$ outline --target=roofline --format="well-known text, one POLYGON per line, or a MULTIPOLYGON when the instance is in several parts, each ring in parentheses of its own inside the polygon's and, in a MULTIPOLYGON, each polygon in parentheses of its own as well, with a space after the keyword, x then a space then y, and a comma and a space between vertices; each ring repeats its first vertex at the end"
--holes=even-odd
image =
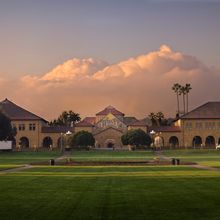
MULTIPOLYGON (((12 103, 23 110, 24 110, 33 115, 46 122, 48 122, 48 121, 41 117, 33 113, 28 110, 27 110, 24 108, 20 106, 6 98, 7 99, 5 99, 2 101, 0 103, 4 102, 6 100, 12 103)), ((37 119, 30 119, 32 120, 39 120, 37 119)), ((21 120, 25 120, 25 119, 21 119, 21 120)), ((26 119, 26 120, 30 120, 28 119, 26 119)), ((11 120, 13 120, 12 118, 11 120)))
POLYGON ((94 133, 94 135, 100 134, 101 133, 109 129, 113 129, 122 133, 123 133, 123 131, 118 129, 111 126, 108 127, 102 130, 97 132, 98 133, 94 133))
MULTIPOLYGON (((186 116, 199 108, 203 107, 203 106, 208 104, 209 103, 220 103, 219 101, 210 101, 208 102, 207 102, 199 106, 198 106, 192 110, 187 113, 186 113, 178 118, 179 119, 188 119, 183 117, 188 117, 186 116)), ((211 119, 213 118, 208 118, 211 119)), ((189 119, 191 119, 190 117, 189 119)))

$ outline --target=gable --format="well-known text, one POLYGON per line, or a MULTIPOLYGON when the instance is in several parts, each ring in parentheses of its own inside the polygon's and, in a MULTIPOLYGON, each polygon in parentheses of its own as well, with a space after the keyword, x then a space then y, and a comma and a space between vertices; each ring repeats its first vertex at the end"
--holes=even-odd
POLYGON ((209 102, 202 105, 189 112, 181 117, 179 118, 182 119, 220 119, 220 102, 209 102))
POLYGON ((126 125, 114 115, 111 113, 110 113, 107 115, 97 123, 96 123, 95 127, 99 129, 104 129, 109 127, 113 127, 119 129, 125 129, 126 127, 126 125))

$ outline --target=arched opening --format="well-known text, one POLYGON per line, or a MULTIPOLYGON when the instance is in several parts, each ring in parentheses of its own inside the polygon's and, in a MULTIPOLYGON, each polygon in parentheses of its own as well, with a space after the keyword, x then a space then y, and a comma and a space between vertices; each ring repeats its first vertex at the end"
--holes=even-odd
POLYGON ((16 140, 13 136, 12 141, 12 148, 16 148, 16 140))
POLYGON ((170 147, 175 148, 179 147, 179 141, 177 137, 175 136, 173 136, 169 138, 169 143, 170 147))
POLYGON ((218 145, 220 145, 220 136, 218 140, 218 145))
POLYGON ((61 148, 62 144, 61 142, 62 140, 60 136, 57 141, 57 147, 60 148, 61 148))
POLYGON ((50 148, 53 144, 53 142, 51 137, 45 137, 43 140, 43 147, 46 148, 50 148))
POLYGON ((200 148, 202 145, 202 138, 199 136, 195 136, 192 141, 192 144, 193 148, 200 148))
POLYGON ((21 148, 29 148, 29 139, 26 137, 21 137, 20 140, 20 144, 21 148))
POLYGON ((113 148, 114 147, 114 143, 109 142, 107 145, 107 148, 113 148))
POLYGON ((211 148, 215 148, 215 138, 213 136, 209 136, 206 138, 205 145, 206 147, 211 148))

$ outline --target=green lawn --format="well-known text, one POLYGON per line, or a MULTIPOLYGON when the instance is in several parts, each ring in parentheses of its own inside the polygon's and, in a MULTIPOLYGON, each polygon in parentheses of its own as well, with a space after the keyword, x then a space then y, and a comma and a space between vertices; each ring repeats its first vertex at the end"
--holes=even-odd
POLYGON ((60 156, 60 152, 56 151, 51 152, 49 151, 47 152, 0 152, 0 166, 3 165, 9 165, 7 166, 15 165, 19 165, 31 163, 36 162, 47 161, 50 159, 56 158, 56 157, 60 156))
MULTIPOLYGON (((35 166, 32 168, 17 172, 13 172, 8 173, 5 171, 0 172, 0 219, 3 220, 35 219, 50 220, 62 219, 117 220, 117 219, 126 220, 146 219, 150 220, 191 219, 219 219, 220 213, 219 205, 220 203, 220 172, 205 170, 201 170, 187 166, 35 166)), ((150 151, 74 151, 69 156, 76 161, 142 161, 149 160, 155 157, 154 153, 150 151)), ((0 171, 29 163, 40 161, 46 161, 60 156, 60 152, 0 152, 0 171)), ((186 161, 197 162, 201 164, 220 166, 220 152, 212 150, 167 150, 162 153, 170 157, 175 157, 186 161)))
POLYGON ((163 151, 163 155, 170 157, 174 157, 178 158, 182 161, 193 162, 195 162, 199 164, 204 165, 215 167, 220 167, 220 151, 214 150, 199 149, 193 150, 186 150, 182 149, 184 150, 165 150, 163 151))
POLYGON ((97 151, 72 151, 70 156, 73 160, 78 162, 83 161, 146 161, 151 159, 155 156, 153 152, 149 150, 147 151, 120 151, 104 150, 102 150, 97 151))
POLYGON ((73 219, 106 220, 110 219, 115 220, 127 220, 146 219, 150 220, 191 219, 219 219, 220 213, 219 205, 220 203, 220 173, 212 171, 199 170, 194 168, 181 166, 177 167, 168 166, 162 167, 127 167, 106 167, 51 167, 45 166, 32 168, 21 172, 4 174, 0 174, 0 219, 4 220, 11 219, 46 219, 73 219))

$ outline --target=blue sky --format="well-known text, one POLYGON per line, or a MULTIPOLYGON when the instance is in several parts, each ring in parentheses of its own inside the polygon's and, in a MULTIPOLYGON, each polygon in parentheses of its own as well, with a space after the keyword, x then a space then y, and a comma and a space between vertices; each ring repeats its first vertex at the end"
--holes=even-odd
POLYGON ((47 72, 56 65, 74 57, 81 58, 86 58, 90 57, 97 58, 113 63, 158 49, 161 44, 167 44, 177 51, 195 56, 208 65, 213 65, 219 67, 220 35, 220 1, 191 0, 172 1, 166 0, 156 1, 139 0, 135 1, 127 0, 40 0, 0 0, 0 75, 16 76, 26 74, 42 74, 47 72))

